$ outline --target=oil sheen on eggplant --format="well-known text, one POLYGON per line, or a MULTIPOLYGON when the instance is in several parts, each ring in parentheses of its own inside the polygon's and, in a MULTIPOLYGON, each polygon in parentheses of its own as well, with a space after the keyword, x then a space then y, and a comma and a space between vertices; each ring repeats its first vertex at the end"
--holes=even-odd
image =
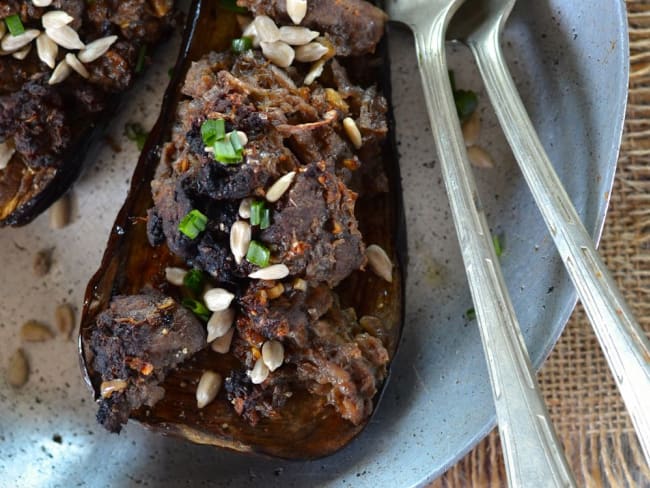
MULTIPOLYGON (((19 15, 26 29, 41 29, 42 16, 62 12, 71 15, 73 29, 87 42, 114 35, 118 38, 102 56, 86 63, 86 77, 74 72, 59 82, 50 84, 52 69, 43 62, 32 42, 27 56, 19 60, 4 52, 0 58, 0 141, 15 144, 15 151, 6 165, 0 171, 0 226, 21 226, 29 223, 65 193, 80 174, 88 147, 118 107, 123 93, 131 85, 141 69, 145 54, 171 31, 174 13, 172 0, 131 0, 127 2, 70 0, 56 0, 45 7, 38 7, 30 1, 0 2, 1 16, 19 15)), ((57 48, 56 63, 63 64, 66 53, 73 54, 72 50, 57 48)))
MULTIPOLYGON (((182 261, 164 245, 153 247, 149 244, 145 222, 148 211, 153 205, 150 185, 160 161, 160 150, 164 142, 170 140, 178 103, 183 97, 180 91, 189 66, 208 52, 228 50, 232 39, 241 36, 234 14, 218 7, 217 1, 194 0, 180 55, 162 105, 161 115, 148 140, 134 174, 129 194, 116 220, 100 268, 88 284, 79 337, 79 353, 83 374, 96 399, 100 396, 101 376, 94 370, 90 342, 98 314, 107 309, 112 296, 139 294, 146 286, 169 291, 164 279, 164 268, 181 265, 182 261)), ((356 425, 344 419, 322 398, 303 391, 296 391, 276 418, 262 418, 254 427, 236 413, 222 391, 214 402, 199 411, 196 405, 196 385, 204 370, 213 370, 226 377, 230 371, 242 366, 232 354, 220 355, 218 362, 208 346, 180 365, 161 383, 166 395, 152 407, 141 407, 129 416, 151 430, 184 438, 192 442, 290 459, 312 459, 331 454, 344 446, 363 429, 370 417, 356 425)), ((398 163, 391 129, 383 150, 383 163, 389 182, 389 191, 358 198, 355 213, 365 242, 380 245, 395 263, 392 283, 388 283, 367 270, 354 272, 335 288, 343 307, 353 307, 359 316, 374 315, 386 324, 385 345, 392 361, 400 337, 403 320, 403 271, 406 245, 398 163)), ((379 45, 372 76, 386 98, 390 93, 386 40, 379 45)), ((387 378, 373 400, 376 407, 387 378)), ((389 113, 389 129, 393 128, 389 113)))

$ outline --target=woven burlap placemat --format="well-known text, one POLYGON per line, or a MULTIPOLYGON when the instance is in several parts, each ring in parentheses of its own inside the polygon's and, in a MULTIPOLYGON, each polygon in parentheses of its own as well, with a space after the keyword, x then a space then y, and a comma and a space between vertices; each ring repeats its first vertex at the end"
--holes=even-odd
MULTIPOLYGON (((579 486, 650 487, 650 469, 644 460, 629 417, 626 412, 599 346, 582 308, 578 305, 565 331, 539 375, 540 384, 558 434, 561 439, 579 486)), ((624 135, 610 207, 600 248, 601 253, 644 329, 650 331, 650 0, 632 0, 627 2, 630 30, 631 71, 629 101, 624 135)), ((498 433, 496 429, 460 462, 432 484, 430 488, 453 487, 496 487, 507 486, 498 433)))

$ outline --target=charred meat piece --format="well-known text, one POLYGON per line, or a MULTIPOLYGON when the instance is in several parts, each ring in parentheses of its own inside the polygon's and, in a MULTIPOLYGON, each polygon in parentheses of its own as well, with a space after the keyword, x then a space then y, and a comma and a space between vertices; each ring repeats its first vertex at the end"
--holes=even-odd
POLYGON ((37 7, 30 1, 0 1, 0 22, 10 15, 18 15, 26 30, 38 30, 41 36, 48 36, 42 24, 44 14, 56 10, 65 12, 71 20, 65 25, 67 36, 50 38, 45 47, 36 48, 36 38, 24 47, 31 49, 22 60, 10 56, 17 48, 0 56, 0 190, 0 225, 22 225, 29 222, 66 191, 77 175, 92 131, 117 103, 116 97, 131 86, 137 71, 141 70, 146 51, 163 38, 172 26, 172 0, 131 0, 124 2, 112 0, 55 0, 47 7, 37 7), (81 70, 67 68, 66 55, 74 55, 81 70), (101 40, 108 42, 104 49, 84 47, 101 40), (54 76, 56 66, 58 75, 54 76))
POLYGON ((159 386, 171 369, 206 346, 206 335, 204 327, 195 316, 172 299, 152 290, 148 294, 114 297, 109 308, 97 317, 97 327, 92 335, 93 366, 102 378, 102 394, 97 419, 104 427, 113 432, 119 432, 132 410, 144 405, 152 406, 163 397, 165 391, 159 386))

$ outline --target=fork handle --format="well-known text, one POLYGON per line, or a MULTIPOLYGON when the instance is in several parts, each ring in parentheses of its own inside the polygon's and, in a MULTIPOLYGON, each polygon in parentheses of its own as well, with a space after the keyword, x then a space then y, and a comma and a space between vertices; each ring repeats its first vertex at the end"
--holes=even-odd
POLYGON ((650 345, 643 331, 636 321, 594 246, 538 138, 507 68, 499 42, 500 26, 495 23, 491 28, 467 40, 474 54, 487 90, 501 125, 572 280, 598 339, 631 418, 648 464, 650 464, 650 345))
POLYGON ((541 395, 503 278, 466 154, 449 79, 444 46, 445 22, 438 18, 431 30, 421 33, 415 32, 416 47, 431 126, 435 141, 457 233, 475 307, 490 376, 509 483, 515 487, 563 487, 575 485, 541 395))

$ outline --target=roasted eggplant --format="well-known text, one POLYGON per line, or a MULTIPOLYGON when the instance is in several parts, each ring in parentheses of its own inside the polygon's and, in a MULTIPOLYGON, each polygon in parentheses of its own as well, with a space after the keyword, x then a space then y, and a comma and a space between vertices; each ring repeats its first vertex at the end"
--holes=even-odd
POLYGON ((106 121, 119 103, 119 97, 131 84, 140 71, 151 48, 171 31, 173 16, 173 0, 93 0, 44 0, 39 2, 7 0, 0 3, 0 226, 21 226, 30 222, 67 191, 79 174, 88 145, 97 129, 106 121))
POLYGON ((376 45, 384 30, 385 14, 361 0, 311 2, 301 25, 311 28, 322 47, 318 61, 280 69, 281 60, 263 44, 264 54, 250 45, 255 39, 241 37, 262 15, 281 25, 292 26, 282 2, 239 2, 256 16, 252 24, 215 1, 195 0, 171 83, 164 97, 160 118, 150 134, 133 177, 128 197, 116 220, 99 270, 88 284, 79 337, 79 354, 84 377, 99 404, 98 421, 114 432, 130 417, 151 429, 199 443, 291 459, 317 459, 343 447, 364 428, 376 406, 399 341, 403 316, 403 273, 405 238, 398 166, 386 98, 390 94, 386 40, 376 45), (206 343, 205 313, 211 310, 207 336, 218 337, 213 319, 227 308, 236 312, 232 344, 227 353, 206 343), (283 350, 278 365, 268 363, 265 348, 272 342, 283 350), (225 379, 217 396, 196 394, 208 382, 215 392, 215 378, 225 379), (249 233, 241 252, 234 229, 239 224, 249 233), (347 29, 359 39, 357 52, 345 42, 347 29), (356 32, 363 23, 366 34, 356 32))

